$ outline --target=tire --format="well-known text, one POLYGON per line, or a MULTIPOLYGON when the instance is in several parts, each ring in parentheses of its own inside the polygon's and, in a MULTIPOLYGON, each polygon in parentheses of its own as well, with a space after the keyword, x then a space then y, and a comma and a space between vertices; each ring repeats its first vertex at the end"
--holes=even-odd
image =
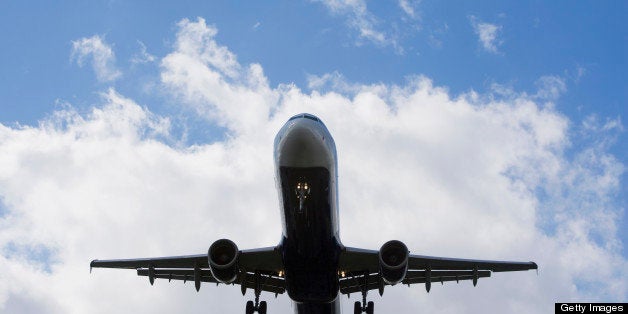
POLYGON ((265 301, 261 301, 259 305, 258 313, 261 314, 266 314, 267 312, 267 302, 265 301))
POLYGON ((354 314, 361 314, 362 311, 361 304, 359 301, 356 301, 354 304, 354 314))
POLYGON ((374 314, 374 302, 369 300, 368 305, 366 309, 366 313, 369 314, 374 314))
POLYGON ((246 309, 245 313, 248 314, 253 314, 254 312, 254 306, 253 301, 248 301, 246 304, 246 309))

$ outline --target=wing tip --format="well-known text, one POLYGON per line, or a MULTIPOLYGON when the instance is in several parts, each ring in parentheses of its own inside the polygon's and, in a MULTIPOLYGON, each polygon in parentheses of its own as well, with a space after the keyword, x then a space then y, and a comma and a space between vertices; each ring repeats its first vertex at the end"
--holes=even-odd
POLYGON ((531 268, 529 269, 537 269, 538 271, 538 266, 535 262, 531 261, 530 264, 531 262, 531 268))
POLYGON ((94 266, 95 262, 99 261, 97 260, 99 259, 95 259, 91 261, 90 264, 90 275, 92 272, 92 270, 94 266))

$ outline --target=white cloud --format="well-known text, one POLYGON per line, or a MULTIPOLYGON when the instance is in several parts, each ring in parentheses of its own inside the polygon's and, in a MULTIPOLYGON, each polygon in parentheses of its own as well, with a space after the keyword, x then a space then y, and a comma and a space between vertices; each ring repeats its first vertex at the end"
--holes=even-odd
POLYGON ((501 32, 502 26, 494 24, 483 22, 479 20, 474 16, 470 16, 470 21, 476 35, 478 35, 478 39, 484 49, 485 50, 492 53, 498 53, 498 48, 502 43, 502 41, 498 39, 499 33, 501 32))
POLYGON ((111 47, 98 35, 95 35, 89 38, 82 38, 72 42, 72 48, 71 59, 76 59, 77 64, 82 67, 85 63, 87 59, 91 59, 91 63, 94 70, 99 81, 104 82, 114 81, 120 77, 122 73, 115 67, 115 55, 111 47))
POLYGON ((419 2, 420 1, 406 0, 399 0, 398 4, 405 14, 411 18, 415 19, 418 18, 418 13, 416 7, 418 6, 419 2))
MULTIPOLYGON (((341 236, 345 245, 376 248, 393 237, 405 241, 414 254, 493 259, 533 260, 540 264, 540 277, 531 272, 496 274, 473 287, 470 283, 436 285, 428 295, 422 287, 387 287, 384 299, 370 292, 379 310, 398 313, 433 312, 478 313, 490 306, 496 312, 546 313, 556 301, 623 301, 627 292, 627 260, 621 255, 617 221, 620 211, 613 199, 625 167, 608 152, 608 146, 592 143, 576 150, 573 158, 566 154, 573 125, 559 112, 535 102, 537 98, 513 91, 504 100, 471 93, 454 96, 425 77, 415 77, 402 85, 345 83, 353 88, 348 92, 327 83, 321 85, 331 90, 306 92, 291 84, 271 89, 260 65, 239 65, 235 55, 215 41, 216 29, 202 21, 181 20, 173 51, 161 60, 162 82, 165 90, 207 119, 228 129, 227 139, 210 144, 172 148, 157 139, 169 136, 169 118, 156 115, 113 90, 104 93, 102 104, 85 116, 68 109, 57 112, 36 126, 9 127, 0 124, 0 197, 5 213, 0 219, 0 310, 45 313, 108 313, 123 310, 136 313, 202 312, 210 305, 215 312, 239 312, 252 294, 242 297, 237 287, 204 285, 198 295, 191 285, 157 280, 154 287, 131 271, 98 269, 90 276, 87 265, 92 258, 140 257, 203 253, 215 238, 230 237, 242 248, 275 245, 281 229, 272 165, 272 139, 287 118, 297 112, 312 112, 322 118, 336 139, 339 159, 341 236), (50 258, 29 252, 48 249, 50 258)), ((598 127, 589 120, 590 127, 581 130, 603 138, 619 128, 620 122, 609 121, 598 127)), ((292 311, 287 297, 263 294, 273 312, 286 313, 292 311)), ((359 295, 352 295, 353 300, 341 299, 346 313, 359 295)), ((340 74, 333 74, 327 80, 344 81, 340 74)))
POLYGON ((558 76, 550 75, 546 75, 548 76, 543 76, 536 81, 538 89, 536 96, 537 97, 544 100, 554 100, 560 97, 567 90, 565 81, 562 77, 558 76))
POLYGON ((244 130, 257 130, 270 114, 279 96, 278 91, 271 89, 260 65, 254 64, 244 67, 237 63, 236 56, 226 48, 213 41, 217 31, 213 26, 207 26, 204 20, 199 18, 195 23, 186 19, 179 23, 179 29, 174 51, 166 56, 161 63, 162 69, 161 78, 164 85, 174 94, 187 104, 197 110, 200 114, 209 118, 223 126, 228 126, 233 132, 240 132, 244 130))
POLYGON ((147 48, 145 44, 139 40, 137 41, 140 47, 140 52, 134 55, 131 60, 131 63, 136 64, 141 64, 154 62, 157 58, 155 56, 147 52, 147 48))
POLYGON ((377 92, 384 91, 388 88, 383 84, 374 84, 368 85, 350 82, 339 72, 336 71, 331 73, 326 73, 320 76, 314 75, 307 75, 308 88, 317 92, 338 92, 348 96, 354 96, 363 91, 377 92))
POLYGON ((349 85, 342 74, 336 71, 332 73, 326 73, 320 76, 314 75, 309 75, 307 78, 308 84, 308 88, 310 89, 319 91, 330 90, 345 92, 350 92, 352 93, 356 91, 355 88, 360 86, 358 85, 349 85))
POLYGON ((363 0, 313 0, 322 3, 332 13, 338 15, 346 16, 348 25, 352 28, 356 29, 359 33, 359 37, 369 41, 379 46, 392 46, 399 53, 403 53, 403 48, 400 46, 395 37, 382 31, 377 29, 378 19, 368 10, 366 2, 363 0))

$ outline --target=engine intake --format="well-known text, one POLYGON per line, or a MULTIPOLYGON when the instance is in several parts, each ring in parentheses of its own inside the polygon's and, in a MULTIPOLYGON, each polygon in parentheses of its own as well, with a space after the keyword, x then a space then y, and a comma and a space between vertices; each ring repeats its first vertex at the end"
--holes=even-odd
POLYGON ((231 283, 235 281, 239 271, 237 262, 239 254, 238 246, 232 241, 228 239, 221 239, 214 242, 210 247, 208 251, 208 261, 211 273, 216 280, 222 283, 231 283))
POLYGON ((392 285, 394 285, 402 281, 406 276, 408 265, 409 252, 407 247, 403 242, 396 240, 392 240, 385 243, 379 250, 379 268, 380 274, 385 283, 392 285))

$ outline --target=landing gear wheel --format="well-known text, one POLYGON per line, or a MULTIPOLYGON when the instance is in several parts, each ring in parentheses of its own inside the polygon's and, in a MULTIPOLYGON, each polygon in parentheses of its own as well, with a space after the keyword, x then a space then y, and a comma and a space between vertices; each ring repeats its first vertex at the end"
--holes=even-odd
POLYGON ((262 289, 261 288, 261 274, 256 271, 254 275, 254 285, 255 301, 247 301, 246 306, 246 314, 252 314, 256 312, 260 314, 266 314, 267 310, 267 302, 259 300, 262 289))
POLYGON ((248 301, 246 304, 246 309, 245 313, 248 314, 253 314, 254 312, 254 306, 253 301, 248 301))
POLYGON ((261 301, 259 305, 258 312, 260 314, 266 314, 267 310, 267 302, 265 301, 261 301))
POLYGON ((368 314, 374 314, 374 302, 370 301, 367 304, 366 297, 367 299, 369 271, 365 271, 363 276, 361 280, 361 286, 362 302, 356 301, 354 304, 354 314, 360 314, 364 312, 368 314))
POLYGON ((369 314, 374 314, 374 302, 369 300, 368 305, 366 308, 366 313, 369 314))
POLYGON ((359 301, 356 301, 354 304, 354 314, 361 314, 362 311, 361 304, 359 301))

